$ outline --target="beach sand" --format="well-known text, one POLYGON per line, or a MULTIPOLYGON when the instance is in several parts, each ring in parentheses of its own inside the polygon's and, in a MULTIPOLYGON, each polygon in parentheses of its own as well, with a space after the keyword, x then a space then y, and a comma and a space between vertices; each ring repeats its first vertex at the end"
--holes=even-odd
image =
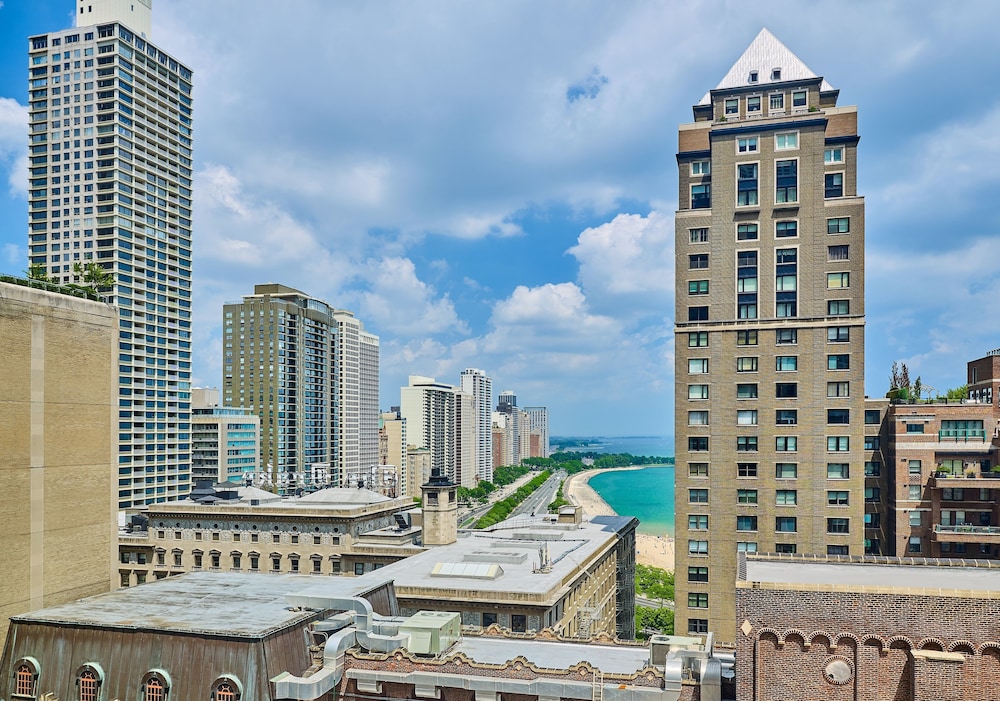
MULTIPOLYGON (((567 498, 581 506, 588 517, 604 515, 618 515, 588 483, 593 476, 609 470, 597 469, 577 473, 569 477, 564 484, 563 491, 567 498)), ((675 543, 673 538, 667 535, 658 536, 636 533, 636 558, 638 563, 663 569, 670 571, 674 571, 675 543)), ((610 468, 619 470, 624 469, 642 469, 642 466, 632 468, 610 468)))

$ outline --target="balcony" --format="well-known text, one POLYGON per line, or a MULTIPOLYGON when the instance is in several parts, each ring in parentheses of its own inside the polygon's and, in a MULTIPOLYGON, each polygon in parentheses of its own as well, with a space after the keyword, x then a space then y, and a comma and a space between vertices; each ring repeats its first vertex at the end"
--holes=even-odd
POLYGON ((979 488, 1000 489, 1000 472, 992 472, 970 471, 970 474, 955 474, 944 472, 937 472, 928 481, 928 486, 932 488, 979 488))
POLYGON ((938 431, 938 440, 942 442, 948 441, 986 443, 985 429, 943 429, 938 431))
POLYGON ((1000 543, 1000 526, 949 525, 935 524, 931 538, 931 542, 984 543, 1000 543))

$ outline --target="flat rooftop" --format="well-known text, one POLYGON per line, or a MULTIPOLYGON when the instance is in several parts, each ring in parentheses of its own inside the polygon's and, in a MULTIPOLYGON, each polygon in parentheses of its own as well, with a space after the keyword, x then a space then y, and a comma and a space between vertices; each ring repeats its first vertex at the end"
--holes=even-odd
POLYGON ((325 593, 347 596, 356 596, 373 589, 373 581, 350 577, 314 577, 306 575, 276 575, 253 573, 225 573, 193 572, 103 594, 13 617, 13 620, 68 625, 165 631, 180 633, 258 638, 285 627, 299 620, 314 617, 315 611, 291 610, 285 595, 314 588, 321 578, 325 593))
POLYGON ((618 533, 632 521, 632 517, 604 516, 584 521, 577 527, 566 524, 557 524, 539 516, 527 518, 521 517, 498 524, 491 530, 460 532, 457 542, 447 545, 431 547, 426 551, 377 570, 378 577, 394 580, 397 593, 405 593, 406 589, 468 590, 470 600, 480 592, 499 594, 512 592, 543 595, 562 586, 567 577, 598 552, 617 543, 618 533), (550 566, 548 571, 539 571, 543 551, 550 566))
POLYGON ((499 639, 484 637, 464 636, 448 651, 449 655, 460 652, 477 662, 500 665, 521 655, 538 667, 550 669, 565 669, 584 661, 597 667, 606 674, 632 674, 646 667, 649 661, 649 650, 648 646, 600 645, 552 641, 499 639))
POLYGON ((1000 566, 964 566, 956 562, 945 564, 934 560, 920 561, 901 558, 894 562, 835 562, 810 559, 788 558, 770 558, 764 557, 746 557, 746 581, 782 585, 805 585, 813 588, 826 586, 906 589, 934 589, 958 591, 1000 592, 1000 566))

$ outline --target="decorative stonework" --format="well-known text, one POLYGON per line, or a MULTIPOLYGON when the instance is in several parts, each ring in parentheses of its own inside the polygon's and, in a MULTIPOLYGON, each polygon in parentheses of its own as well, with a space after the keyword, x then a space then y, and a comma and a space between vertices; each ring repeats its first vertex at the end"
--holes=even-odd
POLYGON ((848 684, 854 677, 854 667, 850 660, 842 656, 831 656, 826 662, 824 666, 823 673, 824 678, 828 683, 840 686, 848 684))

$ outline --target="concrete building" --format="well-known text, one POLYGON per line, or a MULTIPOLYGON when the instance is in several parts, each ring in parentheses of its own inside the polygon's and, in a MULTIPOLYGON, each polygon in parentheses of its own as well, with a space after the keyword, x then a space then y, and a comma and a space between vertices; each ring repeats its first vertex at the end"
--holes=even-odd
POLYGON ((421 486, 430 479, 432 467, 431 451, 427 448, 408 445, 407 450, 406 495, 412 499, 418 498, 421 493, 421 486))
POLYGON ((842 699, 846 700, 891 699, 977 701, 991 696, 1000 685, 1000 570, 993 562, 873 557, 744 555, 737 584, 737 698, 742 701, 842 699))
POLYGON ((5 531, 0 553, 0 641, 6 636, 9 616, 110 590, 115 576, 114 553, 117 501, 115 470, 117 461, 115 389, 117 385, 117 310, 109 304, 0 281, 0 440, 0 472, 3 476, 0 505, 5 531))
POLYGON ((404 562, 386 566, 381 574, 393 579, 402 614, 426 610, 461 612, 463 625, 487 627, 494 624, 518 632, 540 631, 548 627, 563 637, 588 638, 602 634, 625 639, 634 639, 635 518, 625 517, 596 517, 584 521, 579 507, 564 507, 558 516, 511 519, 483 531, 462 531, 454 542, 433 548, 404 562))
POLYGON ((693 107, 694 122, 679 126, 679 206, 676 216, 675 394, 677 566, 677 631, 692 633, 715 631, 723 641, 736 636, 733 589, 738 551, 860 555, 864 548, 863 458, 864 434, 864 202, 857 192, 857 108, 836 106, 839 93, 764 29, 718 85, 693 107))
MULTIPOLYGON (((408 378, 408 386, 401 388, 400 415, 406 421, 408 445, 429 450, 432 469, 436 468, 453 480, 457 478, 456 467, 458 446, 456 436, 456 390, 454 386, 436 382, 433 378, 413 375, 408 378)), ((411 486, 423 485, 414 478, 411 482, 411 486)))
POLYGON ((410 499, 390 499, 367 489, 329 488, 296 498, 284 498, 256 488, 240 488, 227 482, 194 494, 200 501, 188 500, 144 508, 131 530, 118 534, 117 584, 130 586, 191 571, 213 571, 265 573, 299 573, 317 575, 359 575, 421 552, 421 520, 410 499))
POLYGON ((345 485, 354 473, 373 469, 378 460, 378 339, 364 331, 359 321, 351 314, 282 284, 255 285, 254 293, 224 306, 223 392, 226 405, 248 407, 261 418, 261 460, 265 478, 257 483, 285 494, 330 485, 345 485))
POLYGON ((483 480, 493 482, 492 437, 492 410, 493 402, 492 379, 484 371, 472 368, 464 369, 461 375, 461 386, 463 392, 473 397, 473 410, 475 415, 474 434, 474 453, 475 479, 474 486, 483 480))
POLYGON ((455 421, 456 457, 455 478, 458 485, 470 489, 478 486, 478 465, 477 452, 479 447, 478 434, 478 420, 476 408, 476 400, 474 396, 456 388, 455 397, 455 421))
POLYGON ((215 388, 193 388, 192 393, 192 475, 195 480, 207 479, 216 482, 231 481, 241 483, 252 483, 260 468, 260 418, 248 409, 225 407, 219 405, 219 390, 215 388))
POLYGON ((0 666, 0 696, 7 698, 92 698, 196 699, 274 701, 281 699, 466 699, 479 698, 584 701, 718 701, 722 696, 722 666, 731 667, 731 656, 717 656, 711 639, 659 636, 647 646, 608 640, 585 642, 560 638, 549 631, 538 635, 461 630, 455 613, 431 611, 400 617, 392 581, 375 574, 363 577, 312 579, 291 575, 261 576, 200 572, 119 591, 17 618, 0 666))
POLYGON ((393 468, 394 486, 394 493, 387 496, 405 496, 409 495, 406 424, 400 415, 398 407, 394 407, 390 412, 382 412, 380 416, 379 439, 379 466, 393 468))
POLYGON ((531 446, 529 448, 529 457, 550 457, 550 450, 548 420, 548 411, 546 407, 525 407, 525 412, 528 414, 531 446))
POLYGON ((102 0, 79 5, 75 28, 35 35, 29 38, 29 262, 57 283, 80 282, 79 266, 96 264, 115 278, 108 298, 119 310, 118 455, 118 504, 121 509, 183 497, 190 490, 190 371, 192 231, 192 70, 150 42, 151 3, 102 0))

